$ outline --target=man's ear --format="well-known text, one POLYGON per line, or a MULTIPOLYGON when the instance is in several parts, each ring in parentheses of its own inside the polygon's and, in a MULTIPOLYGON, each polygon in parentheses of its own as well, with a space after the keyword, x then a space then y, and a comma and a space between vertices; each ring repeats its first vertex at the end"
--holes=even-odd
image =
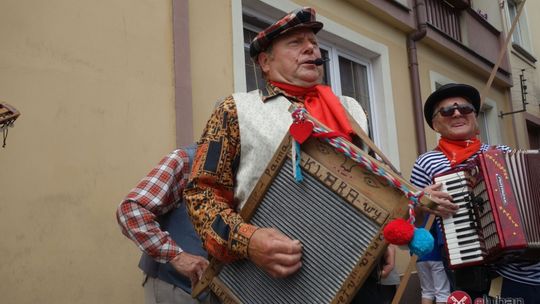
POLYGON ((440 133, 438 128, 438 124, 436 124, 432 119, 432 122, 433 130, 437 132, 438 133, 440 133))
POLYGON ((262 71, 264 74, 268 73, 269 69, 270 69, 269 67, 270 55, 266 52, 262 52, 258 54, 257 59, 262 71))

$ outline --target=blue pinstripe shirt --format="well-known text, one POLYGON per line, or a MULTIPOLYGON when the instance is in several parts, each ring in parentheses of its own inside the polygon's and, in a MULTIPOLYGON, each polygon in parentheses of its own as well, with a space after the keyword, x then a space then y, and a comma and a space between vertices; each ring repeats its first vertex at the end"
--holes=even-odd
MULTIPOLYGON (((450 162, 441 151, 433 150, 420 155, 417 159, 414 165, 411 176, 411 183, 421 189, 433 183, 432 178, 437 175, 445 172, 451 169, 450 162)), ((494 270, 499 274, 504 277, 511 280, 526 284, 535 285, 540 285, 540 262, 512 262, 494 266, 494 270)), ((490 145, 483 143, 479 151, 469 158, 469 160, 476 158, 479 153, 489 149, 490 145)), ((507 151, 512 150, 507 146, 501 145, 495 147, 500 150, 507 151)))

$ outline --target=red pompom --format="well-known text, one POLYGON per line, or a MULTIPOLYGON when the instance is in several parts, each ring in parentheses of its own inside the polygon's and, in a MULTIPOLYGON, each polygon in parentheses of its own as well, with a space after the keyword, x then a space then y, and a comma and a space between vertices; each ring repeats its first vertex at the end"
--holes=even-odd
POLYGON ((405 220, 400 218, 389 222, 386 226, 383 231, 384 238, 390 243, 396 245, 405 245, 409 243, 412 239, 414 234, 414 226, 405 220))

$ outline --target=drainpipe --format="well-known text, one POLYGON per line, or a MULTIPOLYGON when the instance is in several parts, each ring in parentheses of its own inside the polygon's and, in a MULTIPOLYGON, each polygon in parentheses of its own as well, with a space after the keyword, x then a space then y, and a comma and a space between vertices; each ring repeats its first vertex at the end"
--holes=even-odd
POLYGON ((423 111, 423 104, 421 94, 420 79, 419 74, 417 53, 416 42, 419 41, 425 37, 427 32, 427 21, 425 0, 414 0, 414 12, 416 16, 417 27, 415 31, 407 35, 407 47, 408 57, 409 75, 411 82, 411 86, 413 105, 415 124, 415 130, 417 141, 417 150, 418 156, 426 151, 426 146, 424 122, 423 111))

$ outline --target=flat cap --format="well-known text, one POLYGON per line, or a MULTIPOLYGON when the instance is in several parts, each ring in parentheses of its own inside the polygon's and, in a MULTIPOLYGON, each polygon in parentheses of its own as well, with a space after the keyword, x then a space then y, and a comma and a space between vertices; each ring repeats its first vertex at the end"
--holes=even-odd
POLYGON ((262 31, 258 33, 256 37, 252 41, 250 45, 250 57, 255 58, 261 52, 267 49, 274 39, 294 29, 301 28, 311 28, 315 34, 316 33, 323 28, 323 23, 316 21, 316 11, 312 8, 304 7, 294 10, 262 31))
POLYGON ((465 98, 468 102, 472 104, 475 109, 476 115, 477 117, 480 109, 480 101, 481 103, 480 95, 477 89, 469 85, 465 84, 448 83, 440 87, 429 96, 426 101, 424 107, 424 114, 427 124, 433 129, 432 121, 433 117, 433 113, 438 103, 447 98, 454 97, 461 97, 465 98))

